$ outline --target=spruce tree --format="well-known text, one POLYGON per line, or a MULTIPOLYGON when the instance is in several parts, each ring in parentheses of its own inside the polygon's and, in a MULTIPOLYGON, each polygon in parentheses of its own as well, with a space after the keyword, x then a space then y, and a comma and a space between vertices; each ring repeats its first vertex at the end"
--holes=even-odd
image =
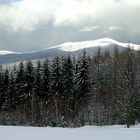
POLYGON ((69 56, 65 58, 64 61, 62 69, 63 73, 62 76, 63 74, 63 80, 64 90, 64 94, 63 92, 64 96, 64 100, 63 104, 64 108, 64 118, 68 126, 69 121, 68 123, 69 112, 72 110, 72 103, 73 97, 74 87, 73 89, 74 85, 74 82, 73 77, 74 79, 73 74, 73 65, 70 55, 67 55, 69 56))
POLYGON ((22 61, 18 66, 17 71, 16 78, 15 76, 16 81, 15 79, 16 87, 16 94, 15 101, 18 105, 24 102, 24 101, 27 97, 27 94, 25 92, 26 83, 25 82, 25 67, 22 61))
POLYGON ((131 127, 130 126, 135 124, 136 116, 137 106, 136 101, 137 103, 137 88, 136 73, 136 62, 135 55, 133 51, 134 50, 128 49, 128 57, 126 62, 125 77, 125 83, 127 87, 127 91, 125 99, 126 99, 126 117, 127 127, 131 127))
POLYGON ((3 85, 4 87, 4 85, 3 81, 4 83, 3 79, 4 81, 4 77, 3 68, 1 64, 0 66, 0 108, 1 108, 4 101, 3 93, 4 89, 3 85))
POLYGON ((10 74, 9 85, 9 91, 8 95, 9 93, 8 101, 8 105, 9 109, 13 110, 14 109, 16 108, 18 104, 17 103, 16 96, 17 98, 16 84, 16 79, 14 73, 15 72, 11 72, 10 74))
POLYGON ((27 91, 25 91, 28 97, 29 95, 29 98, 32 94, 32 90, 33 91, 35 76, 34 78, 34 69, 33 65, 31 61, 27 61, 29 62, 26 62, 25 73, 25 79, 26 85, 26 89, 25 90, 27 91))
POLYGON ((27 117, 29 122, 33 122, 34 118, 35 111, 34 106, 35 101, 33 100, 35 100, 34 96, 35 98, 34 88, 33 90, 34 86, 34 83, 35 79, 34 74, 35 76, 34 72, 34 68, 33 65, 31 61, 27 61, 29 62, 26 62, 25 73, 25 86, 26 84, 25 89, 26 97, 27 99, 26 104, 27 108, 24 109, 26 109, 25 113, 27 117))
POLYGON ((46 100, 47 101, 50 94, 50 87, 51 89, 50 84, 51 84, 50 79, 50 66, 49 61, 47 58, 43 63, 43 68, 42 77, 41 88, 42 94, 42 98, 46 100))
POLYGON ((2 106, 2 108, 6 110, 10 108, 7 106, 9 106, 8 102, 9 96, 9 71, 7 67, 4 73, 3 86, 3 90, 4 88, 3 92, 3 96, 4 102, 2 106))
POLYGON ((87 102, 86 98, 88 97, 88 94, 90 90, 89 76, 89 64, 88 57, 87 57, 85 49, 84 49, 82 53, 82 55, 79 60, 78 63, 79 63, 78 66, 78 71, 76 76, 76 80, 74 81, 78 81, 77 82, 75 86, 76 86, 76 91, 74 97, 75 95, 75 110, 76 110, 81 106, 82 108, 80 109, 82 109, 80 118, 81 120, 81 124, 84 125, 85 120, 84 116, 85 110, 85 106, 87 102))
POLYGON ((35 72, 35 90, 34 88, 35 92, 36 96, 37 94, 37 98, 41 97, 41 93, 42 95, 41 91, 42 77, 42 66, 40 60, 38 60, 35 72))
POLYGON ((34 102, 34 109, 33 113, 34 111, 34 116, 35 122, 36 124, 41 125, 41 117, 42 107, 41 109, 42 99, 41 101, 42 97, 43 94, 41 90, 42 82, 42 65, 40 60, 38 60, 37 65, 35 69, 35 80, 34 89, 34 93, 32 102, 34 102))
POLYGON ((55 57, 52 63, 51 78, 51 96, 53 99, 55 110, 55 120, 54 120, 57 125, 59 124, 60 120, 60 114, 61 114, 60 110, 61 102, 60 103, 61 99, 61 98, 63 94, 62 95, 63 91, 62 76, 62 74, 60 60, 60 58, 59 57, 55 57))

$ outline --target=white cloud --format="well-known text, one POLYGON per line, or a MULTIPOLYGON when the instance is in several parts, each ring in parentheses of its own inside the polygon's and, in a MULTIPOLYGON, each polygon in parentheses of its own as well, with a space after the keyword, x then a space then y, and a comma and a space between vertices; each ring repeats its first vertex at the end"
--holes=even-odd
POLYGON ((122 31, 123 29, 123 28, 115 26, 110 26, 109 29, 111 31, 122 31))
POLYGON ((100 28, 99 26, 88 26, 84 27, 81 29, 80 28, 80 32, 90 32, 100 28))
MULTIPOLYGON (((41 26, 43 24, 47 24, 49 20, 53 20, 53 25, 58 27, 59 26, 85 26, 84 23, 87 23, 89 19, 91 23, 92 21, 94 24, 94 22, 99 20, 100 19, 108 18, 110 21, 109 17, 106 17, 106 14, 110 14, 114 15, 114 16, 120 12, 120 8, 126 9, 124 8, 129 7, 135 7, 133 8, 140 6, 140 1, 138 0, 116 0, 110 0, 106 1, 100 0, 22 0, 12 5, 8 4, 0 5, 0 25, 7 29, 7 30, 16 31, 31 31, 35 30, 37 26, 41 26)), ((93 27, 90 28, 88 24, 86 29, 86 27, 82 29, 86 31, 97 29, 93 27)), ((110 28, 110 30, 117 30, 114 28, 110 28)), ((122 12, 122 16, 124 16, 122 12)), ((6 0, 1 0, 4 1, 6 0)))
POLYGON ((127 5, 132 6, 140 6, 140 1, 138 0, 120 0, 120 2, 123 2, 121 3, 127 5))
POLYGON ((125 30, 124 29, 120 27, 116 26, 111 26, 109 27, 103 31, 103 34, 110 34, 112 32, 117 32, 125 30))
POLYGON ((69 0, 71 1, 65 0, 60 0, 61 2, 58 8, 54 14, 54 25, 57 26, 67 26, 72 25, 76 26, 80 24, 80 26, 85 19, 90 17, 91 19, 94 18, 95 18, 96 9, 92 6, 94 6, 92 2, 92 5, 89 0, 85 1, 86 0, 81 1, 75 0, 69 0))
POLYGON ((5 5, 1 5, 0 8, 0 22, 4 27, 8 29, 12 29, 14 31, 19 31, 17 30, 24 31, 31 31, 35 29, 36 25, 46 22, 45 23, 51 18, 50 8, 50 4, 48 7, 47 5, 45 1, 46 0, 40 0, 40 3, 36 3, 35 0, 24 0, 22 1, 17 3, 13 5, 8 5, 10 4, 5 5))

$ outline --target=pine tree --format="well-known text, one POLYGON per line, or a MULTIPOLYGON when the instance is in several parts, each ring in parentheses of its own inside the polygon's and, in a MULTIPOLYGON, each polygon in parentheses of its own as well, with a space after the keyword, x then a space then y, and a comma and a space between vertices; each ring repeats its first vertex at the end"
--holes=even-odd
POLYGON ((34 109, 34 101, 35 103, 34 99, 35 100, 34 96, 35 98, 34 88, 33 90, 34 86, 34 83, 35 79, 34 74, 35 76, 34 72, 34 68, 33 65, 31 61, 29 61, 26 63, 25 72, 25 85, 26 83, 25 90, 26 96, 28 100, 26 102, 26 106, 29 107, 24 109, 26 109, 25 113, 27 117, 29 122, 32 122, 34 119, 35 110, 34 109))
POLYGON ((63 77, 64 93, 63 92, 64 96, 64 103, 63 101, 64 109, 64 118, 67 124, 68 125, 69 125, 68 118, 70 113, 68 112, 71 112, 72 108, 72 102, 74 89, 73 86, 74 88, 73 73, 73 66, 72 61, 70 55, 67 55, 69 56, 65 58, 64 61, 62 69, 63 73, 62 72, 63 77))
POLYGON ((114 123, 121 123, 123 119, 122 118, 122 113, 121 108, 122 110, 122 105, 119 103, 121 103, 120 98, 122 98, 123 89, 122 84, 123 78, 121 74, 123 72, 121 72, 123 68, 124 64, 124 59, 121 58, 121 52, 120 54, 119 50, 117 46, 115 46, 113 55, 112 60, 112 72, 111 70, 112 76, 112 85, 111 83, 112 89, 112 96, 113 94, 112 103, 112 108, 111 113, 113 114, 112 118, 114 121, 114 123))
POLYGON ((3 102, 4 104, 4 94, 3 96, 4 88, 4 80, 3 82, 4 78, 4 74, 2 65, 0 65, 0 107, 1 109, 3 102))
POLYGON ((115 91, 116 89, 118 81, 118 77, 117 79, 118 75, 118 67, 119 61, 118 63, 119 59, 119 51, 116 45, 114 49, 113 62, 113 87, 115 91))
POLYGON ((48 119, 50 117, 51 119, 51 116, 49 112, 50 112, 52 108, 51 107, 52 100, 51 99, 51 88, 50 73, 50 64, 48 59, 44 60, 46 61, 43 61, 42 73, 41 76, 42 74, 41 86, 40 84, 41 96, 40 94, 41 100, 41 107, 40 111, 41 109, 42 119, 43 125, 47 125, 48 121, 49 120, 45 120, 48 119))
POLYGON ((84 48, 84 52, 83 50, 82 56, 78 62, 79 63, 78 66, 78 71, 76 76, 76 80, 74 81, 78 81, 77 82, 75 86, 76 86, 76 91, 74 96, 75 98, 75 113, 76 111, 80 106, 81 103, 82 109, 81 107, 82 111, 81 115, 80 117, 82 125, 84 125, 85 117, 84 119, 85 108, 86 100, 85 100, 88 96, 89 90, 90 92, 90 87, 89 78, 88 76, 89 72, 88 70, 89 66, 88 57, 87 57, 85 49, 84 48))
POLYGON ((6 68, 4 75, 3 84, 3 90, 4 88, 3 92, 3 96, 4 102, 2 106, 2 108, 6 110, 9 109, 8 106, 9 90, 9 70, 6 68))
POLYGON ((35 73, 35 93, 39 99, 39 96, 40 98, 42 93, 41 92, 42 76, 42 66, 40 60, 38 60, 35 73))
POLYGON ((26 85, 25 80, 25 67, 23 63, 24 62, 21 62, 18 67, 16 71, 17 71, 16 78, 15 76, 16 81, 15 79, 16 85, 16 94, 15 101, 17 104, 18 105, 22 103, 27 98, 27 94, 25 92, 26 85))
POLYGON ((35 78, 34 77, 34 69, 33 65, 31 61, 28 61, 26 64, 25 72, 25 76, 26 88, 26 93, 28 97, 29 95, 29 98, 32 94, 34 83, 35 78))
POLYGON ((60 103, 61 99, 61 98, 63 94, 62 95, 63 91, 62 76, 62 74, 60 60, 60 58, 59 57, 55 57, 52 63, 51 78, 51 97, 53 98, 55 110, 55 120, 54 120, 56 123, 58 125, 60 121, 60 113, 61 115, 60 111, 61 101, 60 103))
POLYGON ((42 105, 41 107, 42 103, 42 95, 43 95, 41 87, 42 85, 42 65, 40 60, 38 60, 37 65, 35 69, 35 77, 34 92, 35 92, 33 96, 32 94, 33 97, 33 101, 31 102, 34 102, 34 109, 33 113, 34 111, 34 116, 35 122, 36 124, 41 125, 41 118, 42 120, 41 112, 43 111, 42 109, 42 105))
POLYGON ((50 94, 50 83, 51 85, 50 80, 50 68, 49 61, 46 59, 43 64, 43 68, 42 79, 41 85, 42 89, 41 87, 42 93, 42 98, 43 98, 47 101, 50 94))
POLYGON ((137 91, 136 75, 136 68, 135 55, 133 51, 131 49, 128 55, 128 58, 126 66, 126 80, 125 80, 127 85, 128 91, 126 99, 127 97, 127 111, 126 109, 127 116, 126 114, 127 119, 126 117, 127 123, 127 127, 130 127, 130 125, 134 125, 135 123, 136 115, 135 117, 136 111, 136 107, 137 95, 136 97, 137 91))
POLYGON ((16 79, 13 71, 12 73, 11 71, 10 75, 9 84, 9 91, 8 95, 9 93, 8 102, 8 108, 11 109, 11 110, 16 108, 17 106, 17 100, 16 99, 17 95, 16 86, 16 80, 15 82, 16 79))
POLYGON ((140 58, 140 51, 138 51, 136 57, 136 65, 137 69, 136 72, 137 86, 137 92, 136 97, 137 95, 136 108, 137 106, 136 111, 136 121, 139 122, 140 122, 140 85, 139 87, 140 83, 140 60, 139 62, 140 58))
POLYGON ((79 95, 77 95, 78 101, 81 97, 82 98, 86 97, 86 93, 90 92, 89 91, 89 84, 88 69, 88 65, 89 63, 87 59, 86 51, 84 50, 82 54, 82 57, 80 59, 78 68, 77 79, 78 83, 77 84, 77 90, 79 95))

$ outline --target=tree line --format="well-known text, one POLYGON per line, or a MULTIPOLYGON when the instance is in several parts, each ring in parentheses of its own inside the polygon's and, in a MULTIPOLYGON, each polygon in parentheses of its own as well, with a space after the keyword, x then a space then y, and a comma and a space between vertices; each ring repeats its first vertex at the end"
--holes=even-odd
POLYGON ((87 125, 102 125, 125 124, 129 127, 140 121, 140 52, 136 52, 129 48, 120 52, 116 46, 113 52, 107 51, 102 51, 100 47, 93 56, 88 55, 85 50, 77 57, 69 55, 65 57, 56 57, 52 59, 47 59, 43 61, 38 60, 38 62, 34 63, 32 61, 22 62, 11 69, 0 67, 0 124, 5 125, 20 125, 43 126, 77 127, 87 125))

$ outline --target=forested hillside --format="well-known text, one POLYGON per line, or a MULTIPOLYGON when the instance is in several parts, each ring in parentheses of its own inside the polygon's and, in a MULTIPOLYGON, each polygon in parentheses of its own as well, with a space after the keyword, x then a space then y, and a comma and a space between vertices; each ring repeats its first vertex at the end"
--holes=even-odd
POLYGON ((14 66, 12 69, 4 69, 1 65, 0 72, 0 125, 20 125, 43 126, 77 127, 87 125, 102 125, 121 124, 125 124, 129 127, 140 121, 140 52, 129 49, 129 48, 120 53, 116 46, 112 55, 109 51, 102 52, 100 47, 94 56, 89 56, 84 49, 83 52, 80 56, 75 58, 70 55, 66 57, 56 57, 53 59, 47 59, 44 61, 38 61, 36 65, 29 61, 25 63, 21 62, 18 66, 14 66))

